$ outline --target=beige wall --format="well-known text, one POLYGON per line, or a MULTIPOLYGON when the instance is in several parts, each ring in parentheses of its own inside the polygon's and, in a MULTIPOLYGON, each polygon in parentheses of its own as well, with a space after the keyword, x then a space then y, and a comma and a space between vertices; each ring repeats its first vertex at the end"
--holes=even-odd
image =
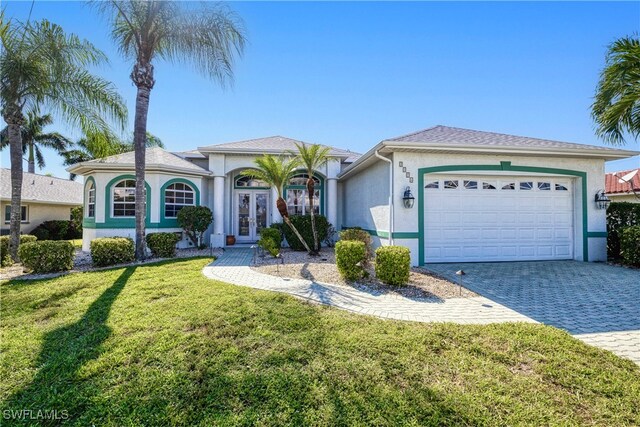
MULTIPOLYGON (((72 207, 67 205, 59 205, 35 203, 28 203, 26 202, 22 205, 28 207, 28 222, 21 224, 21 231, 23 234, 27 234, 43 222, 50 220, 69 220, 72 207)), ((8 202, 1 202, 0 206, 2 218, 1 219, 1 230, 9 230, 9 223, 5 221, 5 212, 6 206, 11 204, 8 202)))
POLYGON ((639 198, 632 194, 617 195, 613 194, 607 194, 607 195, 611 200, 613 202, 623 202, 640 203, 640 198, 639 198))

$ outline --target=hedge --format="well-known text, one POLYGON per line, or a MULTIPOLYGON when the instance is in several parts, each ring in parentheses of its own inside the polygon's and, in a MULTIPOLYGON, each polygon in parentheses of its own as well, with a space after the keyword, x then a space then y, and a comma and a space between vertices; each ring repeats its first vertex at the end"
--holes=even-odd
MULTIPOLYGON (((3 267, 11 266, 13 263, 9 252, 9 248, 10 236, 0 236, 0 256, 1 260, 0 262, 0 266, 3 267)), ((32 235, 20 235, 20 244, 34 242, 37 240, 37 237, 32 235)))
POLYGON ((35 235, 40 240, 68 240, 77 239, 82 237, 82 229, 78 230, 74 222, 70 220, 50 220, 42 223, 32 230, 31 234, 35 235))
POLYGON ((146 235, 145 239, 148 247, 152 251, 153 256, 163 258, 171 258, 175 256, 176 249, 176 245, 180 239, 175 233, 167 232, 159 232, 157 233, 151 233, 146 235))
POLYGON ((135 246, 133 240, 130 238, 118 237, 106 237, 104 238, 97 238, 91 241, 90 246, 92 259, 95 266, 106 266, 135 261, 135 246))
POLYGON ((372 240, 370 234, 366 231, 358 227, 343 229, 340 233, 340 240, 360 241, 364 243, 366 248, 366 263, 370 260, 372 256, 372 247, 371 249, 372 240))
POLYGON ((622 230, 620 242, 621 249, 621 253, 624 263, 636 266, 640 266, 640 225, 625 228, 622 230))
POLYGON ((410 272, 410 249, 400 246, 383 246, 376 249, 375 268, 376 277, 385 283, 392 285, 403 285, 408 283, 410 272))
POLYGON ((354 281, 362 278, 365 273, 363 266, 365 261, 366 253, 365 243, 358 241, 341 240, 337 242, 335 248, 336 264, 340 274, 346 281, 354 281))
MULTIPOLYGON (((311 225, 311 215, 294 215, 289 217, 292 223, 297 229, 310 248, 314 245, 313 233, 311 225)), ((290 248, 296 251, 304 251, 306 250, 298 238, 288 225, 284 224, 279 226, 283 233, 288 243, 290 248)), ((324 241, 327 235, 330 224, 324 215, 315 215, 316 223, 316 229, 318 233, 318 238, 319 242, 324 241)))
POLYGON ((36 273, 46 273, 70 270, 73 268, 74 250, 72 243, 65 241, 35 241, 27 243, 21 244, 18 250, 20 260, 24 267, 36 273))
POLYGON ((621 252, 620 239, 622 229, 632 226, 640 225, 640 204, 627 202, 612 202, 607 211, 607 242, 608 258, 615 260, 622 258, 621 252))
POLYGON ((260 231, 260 238, 258 242, 258 246, 269 253, 271 256, 276 257, 280 254, 282 237, 280 230, 276 228, 265 228, 260 231))

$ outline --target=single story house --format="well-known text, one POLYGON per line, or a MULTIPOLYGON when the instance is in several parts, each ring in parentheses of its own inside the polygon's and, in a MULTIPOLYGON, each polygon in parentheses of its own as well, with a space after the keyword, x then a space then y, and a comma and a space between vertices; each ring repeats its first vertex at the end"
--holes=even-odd
MULTIPOLYGON (((21 227, 21 233, 27 234, 43 222, 50 220, 69 220, 71 216, 71 208, 83 205, 83 184, 78 182, 49 176, 24 172, 22 186, 21 227)), ((0 224, 0 229, 2 236, 10 233, 11 189, 11 170, 3 167, 0 171, 0 209, 3 215, 3 220, 0 224)))
MULTIPOLYGON (((586 261, 606 260, 606 213, 595 201, 596 194, 604 187, 604 161, 625 158, 638 154, 632 151, 441 126, 435 127, 382 141, 363 155, 332 147, 328 164, 315 172, 317 209, 338 229, 357 226, 369 231, 376 245, 396 244, 410 247, 413 265, 438 262, 507 261, 571 259, 586 261)), ((255 242, 260 230, 281 219, 275 206, 275 191, 262 182, 241 176, 240 171, 254 167, 254 158, 266 153, 283 154, 295 149, 295 140, 277 136, 208 146, 181 153, 170 153, 158 148, 147 149, 147 231, 180 231, 176 223, 176 212, 185 205, 205 205, 213 210, 214 222, 210 235, 210 244, 217 247, 225 245, 225 234, 235 235, 238 242, 255 242)), ((134 236, 134 153, 124 154, 72 165, 68 171, 85 176, 85 212, 83 249, 88 251, 90 239, 102 236, 134 236)), ((307 214, 309 209, 304 184, 307 175, 301 170, 286 187, 285 198, 292 214, 307 214)))
POLYGON ((640 203, 640 168, 609 173, 605 174, 605 192, 612 202, 625 202, 640 203))

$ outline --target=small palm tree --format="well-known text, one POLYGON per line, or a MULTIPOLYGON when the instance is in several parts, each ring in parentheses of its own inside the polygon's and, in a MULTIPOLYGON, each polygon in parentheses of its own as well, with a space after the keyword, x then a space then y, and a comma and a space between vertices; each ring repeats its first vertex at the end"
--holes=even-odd
POLYGON ((327 163, 330 150, 331 148, 317 144, 296 144, 298 152, 294 154, 298 157, 300 164, 306 168, 308 177, 306 185, 310 208, 311 221, 314 243, 313 254, 317 254, 320 249, 319 239, 316 227, 314 207, 315 185, 315 181, 312 174, 327 163))
POLYGON ((86 132, 105 132, 109 127, 109 119, 115 120, 123 129, 127 116, 127 111, 122 100, 111 83, 88 72, 87 67, 99 65, 106 61, 104 54, 89 43, 72 34, 66 34, 61 27, 44 20, 31 24, 5 19, 3 10, 0 14, 0 85, 1 113, 7 125, 7 140, 10 148, 11 172, 10 254, 16 261, 20 230, 21 195, 23 172, 22 162, 23 146, 21 129, 25 121, 25 111, 34 110, 42 106, 72 125, 76 125, 86 132))
MULTIPOLYGON (((39 115, 38 111, 29 111, 26 120, 20 129, 22 138, 23 148, 22 146, 23 154, 27 154, 28 168, 28 173, 35 173, 35 168, 36 162, 40 169, 44 168, 46 164, 41 148, 49 148, 61 155, 72 145, 71 141, 59 133, 55 132, 43 133, 44 127, 52 124, 53 120, 51 114, 39 115)), ((9 146, 8 133, 8 127, 4 127, 0 133, 0 150, 9 146)))
POLYGON ((621 38, 610 45, 606 57, 606 66, 601 73, 594 102, 592 106, 592 115, 597 125, 596 134, 612 145, 620 145, 625 143, 624 134, 628 133, 637 139, 640 134, 640 37, 636 36, 621 38))
POLYGON ((286 203, 282 196, 284 186, 289 180, 299 165, 299 161, 295 158, 290 158, 276 157, 272 155, 264 155, 254 160, 257 169, 252 169, 241 171, 242 175, 261 180, 265 182, 276 189, 278 196, 276 204, 278 210, 284 221, 296 235, 302 244, 309 253, 312 252, 308 245, 290 219, 286 203))
POLYGON ((225 6, 204 4, 198 7, 189 6, 187 2, 130 0, 126 1, 109 0, 94 3, 99 10, 108 16, 112 25, 112 35, 123 55, 134 62, 130 77, 137 89, 134 131, 136 194, 136 259, 143 259, 145 255, 145 155, 147 120, 150 94, 155 83, 153 62, 158 59, 174 63, 189 63, 206 75, 223 84, 232 78, 234 57, 242 53, 245 41, 238 17, 225 6))

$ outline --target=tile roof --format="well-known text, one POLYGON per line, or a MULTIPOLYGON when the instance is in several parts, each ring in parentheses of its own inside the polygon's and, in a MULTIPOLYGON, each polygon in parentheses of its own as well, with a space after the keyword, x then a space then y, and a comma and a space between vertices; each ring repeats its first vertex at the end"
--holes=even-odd
MULTIPOLYGON (((235 151, 244 152, 258 152, 279 153, 296 150, 296 144, 312 145, 305 142, 281 136, 266 137, 241 141, 211 145, 197 148, 199 151, 210 152, 231 152, 235 151)), ((351 162, 356 160, 361 154, 350 151, 330 146, 326 146, 331 148, 330 155, 337 156, 345 158, 345 162, 351 162)))
POLYGON ((572 149, 578 150, 585 149, 606 151, 623 151, 607 147, 589 145, 565 142, 543 139, 467 129, 438 125, 427 129, 394 138, 389 138, 387 141, 417 143, 426 143, 466 146, 507 147, 527 148, 572 149))
POLYGON ((630 170, 607 173, 605 176, 605 193, 609 194, 630 193, 634 191, 640 191, 640 168, 630 170), (633 172, 636 171, 635 175, 627 182, 620 179, 633 172))
MULTIPOLYGON (((63 204, 74 205, 82 205, 83 201, 83 184, 71 180, 23 172, 22 197, 23 202, 33 202, 63 204)), ((0 171, 0 199, 5 200, 11 200, 11 170, 3 167, 0 171)))

